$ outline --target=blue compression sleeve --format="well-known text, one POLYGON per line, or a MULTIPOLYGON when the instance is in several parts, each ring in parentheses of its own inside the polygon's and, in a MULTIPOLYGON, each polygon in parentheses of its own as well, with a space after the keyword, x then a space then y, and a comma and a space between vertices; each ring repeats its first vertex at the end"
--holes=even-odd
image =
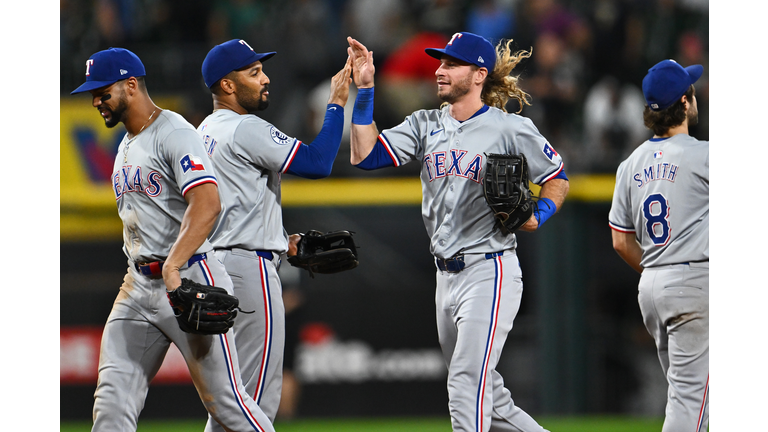
POLYGON ((329 104, 326 111, 323 127, 313 142, 308 145, 302 143, 286 172, 303 178, 314 179, 324 178, 330 175, 334 161, 338 153, 343 131, 344 114, 343 107, 336 104, 329 104))
MULTIPOLYGON (((358 89, 357 95, 353 111, 352 119, 352 123, 359 125, 368 125, 373 123, 373 113, 374 87, 358 89)), ((355 166, 358 168, 366 170, 372 170, 395 165, 390 155, 381 141, 377 140, 372 150, 364 160, 355 166)))
POLYGON ((367 157, 361 162, 355 166, 358 168, 366 170, 374 170, 376 169, 394 166, 394 163, 391 156, 387 151, 384 145, 378 139, 375 145, 367 157))
POLYGON ((534 214, 538 222, 540 228, 544 223, 547 220, 553 215, 554 215, 557 209, 553 201, 547 198, 540 198, 538 201, 538 207, 534 214))
POLYGON ((374 93, 374 87, 369 88, 363 88, 358 90, 353 110, 352 119, 352 123, 360 125, 367 125, 373 123, 374 93))

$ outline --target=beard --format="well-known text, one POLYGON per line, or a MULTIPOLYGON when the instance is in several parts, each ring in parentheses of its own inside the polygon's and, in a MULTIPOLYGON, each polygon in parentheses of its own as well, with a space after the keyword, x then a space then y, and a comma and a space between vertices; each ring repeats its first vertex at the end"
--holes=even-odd
POLYGON ((259 92, 251 91, 249 90, 246 94, 237 95, 238 102, 248 113, 255 113, 264 110, 268 107, 269 103, 268 95, 264 99, 264 93, 269 91, 269 86, 267 83, 259 92))
POLYGON ((106 127, 111 128, 115 127, 119 123, 123 120, 124 115, 127 108, 127 103, 125 95, 121 95, 118 101, 117 106, 113 109, 108 109, 110 114, 109 118, 104 118, 106 127))
POLYGON ((687 116, 688 126, 694 126, 698 124, 698 111, 696 106, 692 105, 691 105, 686 115, 687 116))
POLYGON ((471 73, 462 79, 450 85, 450 88, 444 92, 439 89, 437 95, 442 101, 452 104, 456 102, 460 98, 470 92, 471 84, 471 73))

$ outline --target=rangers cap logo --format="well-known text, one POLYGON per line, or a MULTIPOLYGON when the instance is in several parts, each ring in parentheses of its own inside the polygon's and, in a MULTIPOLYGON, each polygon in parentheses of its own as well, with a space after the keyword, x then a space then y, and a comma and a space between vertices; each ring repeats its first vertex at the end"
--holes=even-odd
POLYGON ((494 46, 485 38, 479 35, 467 32, 460 32, 454 34, 446 46, 442 49, 436 48, 426 48, 425 51, 428 55, 437 59, 441 59, 443 54, 465 62, 481 67, 485 67, 489 72, 494 70, 496 61, 496 52, 494 46))
POLYGON ((146 75, 145 68, 141 61, 135 54, 128 50, 121 48, 112 48, 94 53, 86 62, 85 69, 86 82, 70 93, 76 94, 85 92, 113 84, 118 81, 131 77, 141 77, 146 75))

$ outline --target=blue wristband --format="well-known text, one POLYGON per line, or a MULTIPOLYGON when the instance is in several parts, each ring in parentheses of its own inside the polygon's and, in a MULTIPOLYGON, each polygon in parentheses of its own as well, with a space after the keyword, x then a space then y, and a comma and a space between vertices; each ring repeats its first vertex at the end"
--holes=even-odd
POLYGON ((538 201, 537 209, 534 214, 538 222, 538 226, 541 227, 544 223, 547 220, 553 215, 554 215, 557 209, 553 201, 547 198, 540 198, 538 201))
POLYGON ((352 115, 352 123, 359 125, 367 125, 373 123, 373 111, 374 87, 366 88, 358 89, 358 91, 355 102, 352 115))

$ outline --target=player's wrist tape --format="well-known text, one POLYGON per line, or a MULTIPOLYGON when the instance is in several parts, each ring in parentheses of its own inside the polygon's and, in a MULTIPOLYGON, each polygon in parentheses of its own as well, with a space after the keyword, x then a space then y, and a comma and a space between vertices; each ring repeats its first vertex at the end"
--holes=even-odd
POLYGON ((556 213, 556 207, 553 201, 547 198, 540 198, 537 203, 538 207, 534 214, 538 222, 539 228, 547 220, 556 213))
POLYGON ((364 88, 358 89, 358 91, 355 102, 352 115, 352 123, 360 125, 367 125, 373 123, 373 111, 374 87, 369 88, 364 88))

